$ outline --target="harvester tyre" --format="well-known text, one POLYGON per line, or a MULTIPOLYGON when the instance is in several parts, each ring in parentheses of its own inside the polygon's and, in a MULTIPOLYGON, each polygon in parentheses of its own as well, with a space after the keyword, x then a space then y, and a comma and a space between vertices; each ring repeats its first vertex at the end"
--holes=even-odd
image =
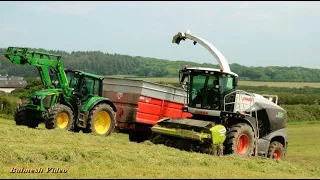
POLYGON ((272 141, 270 144, 268 151, 268 153, 267 157, 271 159, 283 159, 283 158, 285 154, 285 150, 283 146, 280 142, 276 141, 272 141))
POLYGON ((226 139, 224 144, 225 148, 225 153, 223 154, 234 154, 241 157, 249 157, 253 155, 255 146, 255 141, 253 129, 247 124, 245 123, 238 123, 238 124, 231 126, 229 130, 227 132, 226 139))
POLYGON ((88 119, 88 123, 86 128, 84 129, 83 130, 84 133, 90 133, 92 132, 96 134, 101 135, 108 136, 114 130, 116 122, 115 119, 115 114, 111 106, 107 104, 103 103, 101 104, 99 104, 92 109, 89 114, 88 119))
POLYGON ((18 105, 16 108, 15 115, 14 113, 14 118, 16 125, 20 126, 22 125, 26 125, 25 120, 26 122, 27 116, 27 109, 25 104, 21 104, 23 105, 18 105))
POLYGON ((72 130, 74 125, 74 116, 72 110, 68 106, 61 104, 55 104, 55 105, 51 107, 48 111, 47 115, 45 117, 45 125, 46 129, 52 129, 57 128, 69 130, 72 130))

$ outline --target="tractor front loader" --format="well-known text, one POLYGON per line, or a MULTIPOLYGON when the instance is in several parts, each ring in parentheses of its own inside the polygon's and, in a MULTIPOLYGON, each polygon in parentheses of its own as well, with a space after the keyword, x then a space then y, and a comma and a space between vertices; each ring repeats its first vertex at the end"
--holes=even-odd
POLYGON ((9 47, 5 55, 11 62, 15 64, 35 66, 38 70, 44 89, 36 92, 30 95, 28 103, 19 105, 16 110, 14 117, 16 125, 24 125, 33 128, 37 127, 40 123, 44 122, 46 128, 49 129, 59 128, 77 132, 81 130, 85 133, 93 132, 102 135, 108 135, 113 131, 116 122, 115 117, 116 108, 112 102, 107 98, 102 97, 103 77, 96 75, 80 71, 64 69, 62 59, 60 55, 56 55, 43 52, 31 51, 26 48, 14 47, 9 47))
POLYGON ((187 93, 187 104, 182 111, 192 113, 192 118, 166 118, 159 120, 157 124, 152 127, 153 134, 151 138, 151 142, 164 144, 181 149, 201 152, 219 155, 226 154, 234 154, 243 157, 247 157, 259 155, 275 159, 282 158, 286 155, 287 143, 288 145, 287 136, 285 129, 286 125, 286 111, 270 100, 260 95, 243 91, 237 89, 238 75, 231 71, 228 63, 225 58, 213 45, 201 38, 194 35, 187 31, 186 33, 181 32, 175 35, 172 42, 179 44, 181 40, 188 39, 194 41, 194 45, 198 43, 205 47, 215 58, 220 63, 220 69, 193 67, 186 67, 179 72, 179 80, 183 88, 187 93))

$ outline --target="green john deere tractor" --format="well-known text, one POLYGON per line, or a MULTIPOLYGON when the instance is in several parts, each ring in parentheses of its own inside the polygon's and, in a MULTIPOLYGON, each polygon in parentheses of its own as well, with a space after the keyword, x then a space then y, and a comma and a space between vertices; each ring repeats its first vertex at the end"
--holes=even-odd
POLYGON ((18 105, 14 117, 16 125, 24 125, 33 128, 37 127, 40 123, 44 122, 46 128, 51 129, 58 128, 76 132, 81 130, 85 133, 94 133, 102 135, 109 135, 113 130, 116 124, 115 114, 117 109, 112 102, 107 98, 102 97, 103 83, 103 77, 96 75, 80 71, 64 69, 61 56, 42 52, 31 51, 26 48, 13 47, 9 47, 5 55, 11 62, 15 64, 36 66, 43 84, 44 89, 31 94, 28 103, 18 105))

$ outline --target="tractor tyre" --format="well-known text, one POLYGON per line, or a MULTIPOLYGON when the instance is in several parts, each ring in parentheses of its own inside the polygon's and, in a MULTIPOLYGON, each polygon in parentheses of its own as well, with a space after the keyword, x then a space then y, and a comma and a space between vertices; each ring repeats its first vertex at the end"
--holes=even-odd
POLYGON ((92 132, 96 134, 101 135, 107 136, 114 130, 116 122, 115 118, 115 114, 113 110, 110 105, 103 103, 101 104, 99 104, 92 109, 89 114, 88 119, 88 123, 85 129, 83 129, 83 133, 90 133, 92 132))
POLYGON ((283 146, 280 142, 276 141, 272 141, 270 144, 268 151, 268 153, 267 157, 271 159, 283 159, 285 155, 285 150, 283 146))
POLYGON ((228 129, 225 142, 224 141, 225 150, 224 154, 234 154, 241 157, 249 157, 253 155, 255 146, 255 141, 253 129, 247 124, 245 123, 239 123, 237 124, 232 126, 228 129))
POLYGON ((55 105, 51 107, 48 111, 46 116, 45 117, 45 125, 46 129, 52 129, 57 128, 69 130, 72 130, 74 125, 74 118, 72 110, 68 106, 61 104, 55 104, 55 105))
POLYGON ((14 113, 14 118, 16 125, 20 126, 22 125, 26 125, 27 113, 26 104, 20 104, 22 105, 18 105, 16 108, 15 115, 14 113))

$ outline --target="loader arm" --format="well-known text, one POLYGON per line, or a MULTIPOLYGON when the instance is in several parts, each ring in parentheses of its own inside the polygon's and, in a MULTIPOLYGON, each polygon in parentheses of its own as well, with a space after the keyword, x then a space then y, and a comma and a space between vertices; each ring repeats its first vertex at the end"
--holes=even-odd
POLYGON ((15 64, 28 65, 36 66, 39 71, 39 74, 45 89, 54 89, 55 87, 52 83, 52 81, 50 75, 49 68, 53 68, 54 69, 57 76, 58 81, 61 87, 64 92, 65 93, 69 95, 70 94, 72 90, 69 86, 67 78, 64 69, 62 61, 61 56, 52 54, 34 51, 29 51, 28 48, 12 47, 8 47, 7 52, 4 54, 6 58, 8 58, 11 62, 15 64))
POLYGON ((229 65, 226 59, 220 51, 212 45, 212 44, 205 40, 192 34, 190 31, 186 31, 188 32, 178 32, 173 38, 172 43, 174 43, 179 44, 181 40, 189 39, 195 42, 194 45, 197 43, 201 44, 204 47, 213 55, 218 62, 223 71, 227 72, 231 72, 229 65))

